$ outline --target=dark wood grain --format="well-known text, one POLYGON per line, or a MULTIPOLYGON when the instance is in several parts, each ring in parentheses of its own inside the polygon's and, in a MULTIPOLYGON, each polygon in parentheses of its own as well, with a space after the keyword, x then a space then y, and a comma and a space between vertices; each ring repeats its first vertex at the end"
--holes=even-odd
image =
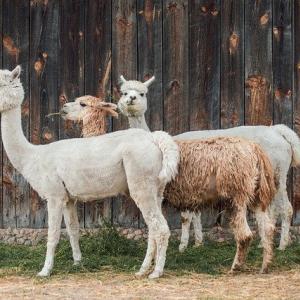
MULTIPOLYGON (((138 76, 139 80, 144 81, 155 75, 155 80, 149 89, 147 97, 148 103, 148 107, 146 115, 146 121, 151 131, 163 129, 163 108, 162 71, 162 0, 144 0, 140 1, 137 1, 137 9, 138 13, 137 17, 138 39, 138 76)), ((140 213, 140 227, 146 226, 140 213)))
POLYGON ((272 124, 273 109, 272 92, 273 83, 272 82, 272 0, 258 1, 247 0, 245 3, 245 74, 246 84, 245 113, 245 123, 248 125, 268 125, 272 124))
MULTIPOLYGON (((0 176, 0 228, 3 228, 3 182, 2 178, 3 166, 2 160, 3 156, 3 151, 2 138, 0 140, 0 159, 1 163, 0 176)), ((3 0, 0 0, 0 42, 1 40, 0 47, 0 67, 2 70, 3 46, 3 37, 2 33, 3 15, 3 0)), ((1 131, 1 127, 0 129, 0 130, 1 138, 2 136, 1 131)), ((1 116, 0 119, 1 121, 1 116)))
POLYGON ((220 122, 220 32, 220 1, 212 0, 194 0, 190 2, 190 42, 189 47, 190 51, 189 78, 189 102, 190 106, 189 115, 190 130, 208 129, 219 128, 220 122))
MULTIPOLYGON (((30 47, 31 51, 30 58, 30 84, 31 106, 30 120, 31 126, 31 139, 34 144, 44 144, 52 142, 58 139, 59 135, 59 122, 58 118, 46 118, 49 113, 57 112, 59 108, 59 66, 60 62, 59 39, 60 28, 59 23, 59 1, 52 0, 50 1, 31 1, 30 14, 30 47)), ((46 203, 40 199, 36 193, 32 190, 31 195, 31 216, 30 225, 33 227, 44 227, 46 224, 46 203)))
MULTIPOLYGON (((84 54, 85 14, 85 5, 84 0, 65 0, 60 2, 60 54, 59 95, 59 109, 63 106, 65 102, 74 101, 75 98, 85 94, 84 87, 84 54)), ((63 139, 81 136, 81 126, 71 121, 65 121, 60 118, 59 138, 63 139)), ((84 226, 84 204, 80 202, 77 202, 79 220, 82 227, 84 226)), ((57 116, 52 117, 57 119, 57 116)))
POLYGON ((279 0, 273 2, 273 10, 274 8, 273 17, 273 76, 274 98, 274 123, 283 123, 292 128, 292 95, 293 73, 293 56, 291 52, 292 46, 292 0, 279 0))
MULTIPOLYGON (((300 134, 300 0, 296 0, 294 3, 294 33, 293 31, 294 39, 294 69, 293 67, 294 75, 294 85, 293 102, 294 100, 293 115, 294 129, 299 136, 300 134)), ((293 204, 295 217, 294 224, 300 224, 300 170, 295 169, 293 173, 294 176, 293 181, 293 204)))
MULTIPOLYGON (((188 54, 188 40, 189 36, 188 25, 188 14, 189 10, 188 1, 184 0, 176 1, 163 1, 163 76, 164 115, 164 130, 173 135, 188 131, 189 127, 189 111, 188 107, 189 99, 189 76, 188 69, 189 65, 188 54)), ((180 227, 180 218, 177 211, 166 206, 165 211, 170 227, 180 227)))
MULTIPOLYGON (((112 81, 113 97, 117 102, 119 98, 119 78, 121 74, 127 79, 136 79, 138 74, 137 73, 137 13, 136 1, 132 0, 125 1, 119 0, 112 0, 112 81)), ((128 199, 113 199, 113 221, 118 224, 126 226, 138 226, 139 220, 139 211, 132 200, 128 199)), ((118 120, 113 120, 113 129, 114 131, 128 128, 127 118, 120 116, 118 120)))
MULTIPOLYGON (((22 65, 22 69, 21 80, 25 89, 25 98, 22 107, 22 124, 25 136, 28 137, 29 129, 29 97, 27 88, 29 83, 28 70, 28 65, 29 49, 28 45, 29 35, 29 10, 28 1, 20 1, 14 0, 12 1, 3 1, 3 21, 2 25, 3 33, 3 68, 12 69, 18 64, 22 65)), ((29 227, 29 188, 24 178, 12 166, 5 152, 3 155, 3 223, 4 227, 29 227)))
POLYGON ((230 0, 221 2, 221 84, 221 128, 227 128, 242 125, 244 122, 244 39, 244 0, 230 0))
MULTIPOLYGON (((88 94, 102 97, 110 94, 111 90, 111 7, 111 1, 96 1, 90 0, 85 2, 86 9, 85 48, 85 93, 88 94)), ((92 227, 101 225, 105 221, 111 222, 111 199, 107 199, 85 204, 85 227, 92 227)))

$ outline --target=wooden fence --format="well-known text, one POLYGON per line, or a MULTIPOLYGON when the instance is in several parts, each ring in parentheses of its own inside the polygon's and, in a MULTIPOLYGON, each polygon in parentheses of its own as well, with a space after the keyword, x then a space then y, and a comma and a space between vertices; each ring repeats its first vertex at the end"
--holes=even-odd
MULTIPOLYGON (((26 92, 23 108, 23 125, 26 136, 35 144, 44 144, 63 138, 79 136, 79 129, 56 118, 46 118, 47 114, 58 111, 66 99, 72 100, 77 96, 85 94, 97 95, 103 88, 118 98, 118 77, 122 74, 129 79, 145 79, 155 73, 157 80, 150 90, 147 119, 152 129, 163 129, 173 134, 195 129, 225 128, 245 124, 261 124, 284 123, 300 132, 300 1, 282 0, 110 0, 0 0, 0 35, 2 42, 0 49, 0 68, 11 68, 20 63, 23 68, 22 79, 26 92)), ((2 158, 0 205, 0 227, 28 227, 37 228, 46 226, 47 215, 45 202, 41 200, 9 162, 4 150, 0 150, 2 158)), ((81 225, 87 227, 99 225, 104 219, 125 225, 143 226, 137 208, 128 200, 109 200, 79 206, 81 225)), ((300 172, 295 170, 289 179, 289 195, 295 209, 295 223, 300 209, 300 172)), ((110 130, 127 129, 127 121, 123 118, 110 122, 110 130)), ((173 210, 167 209, 166 213, 173 227, 178 227, 180 220, 173 210)))

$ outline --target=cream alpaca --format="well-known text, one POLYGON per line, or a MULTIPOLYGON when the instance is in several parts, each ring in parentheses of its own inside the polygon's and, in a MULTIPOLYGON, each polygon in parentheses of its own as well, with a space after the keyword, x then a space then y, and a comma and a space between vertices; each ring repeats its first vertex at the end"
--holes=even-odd
MULTIPOLYGON (((296 166, 300 165, 300 144, 299 139, 295 132, 284 125, 276 125, 274 126, 244 126, 221 130, 207 130, 186 132, 175 136, 175 140, 187 140, 221 136, 243 137, 254 141, 259 144, 268 155, 271 161, 273 168, 278 174, 279 180, 279 184, 277 192, 270 206, 270 212, 274 224, 278 218, 282 221, 281 229, 281 237, 279 247, 280 250, 284 250, 289 242, 289 232, 293 210, 288 198, 286 187, 287 175, 291 165, 296 166)), ((148 129, 147 125, 145 121, 144 115, 147 109, 147 101, 144 84, 137 81, 126 81, 123 76, 121 79, 123 83, 122 90, 123 95, 120 100, 118 105, 121 112, 128 117, 129 123, 131 127, 148 129)), ((180 248, 182 250, 187 246, 191 221, 193 222, 196 238, 199 236, 198 241, 202 242, 202 230, 200 214, 186 212, 182 214, 184 222, 182 224, 182 232, 180 248)), ((154 77, 150 79, 153 81, 154 77)))
MULTIPOLYGON (((244 262, 247 249, 252 235, 246 220, 246 210, 248 206, 255 211, 259 224, 260 234, 262 238, 264 249, 264 259, 262 271, 266 271, 272 256, 272 239, 273 227, 265 211, 274 194, 273 170, 270 163, 261 150, 256 144, 236 138, 221 138, 201 141, 179 142, 181 154, 181 161, 179 167, 179 175, 167 186, 165 195, 169 203, 181 210, 191 209, 195 211, 204 206, 211 206, 216 198, 221 197, 226 207, 233 210, 232 225, 238 245, 236 257, 232 267, 232 271, 240 267, 244 262), (255 202, 256 193, 259 200, 255 202), (233 198, 232 202, 225 199, 233 198), (199 194, 203 195, 200 199, 199 194), (259 178, 259 184, 256 183, 259 178)), ((78 106, 78 100, 63 107, 64 117, 69 118, 70 111, 75 116, 83 118, 86 113, 92 111, 93 107, 88 108, 78 106)), ((150 243, 147 251, 148 262, 140 274, 147 273, 154 255, 154 249, 150 243)), ((146 88, 142 87, 138 91, 146 94, 146 88)), ((143 118, 137 121, 143 124, 143 118)), ((135 100, 130 97, 130 101, 135 100)))
POLYGON ((27 180, 43 199, 47 199, 48 215, 48 237, 46 259, 39 276, 48 276, 52 269, 54 261, 54 254, 60 235, 62 216, 64 217, 73 253, 74 262, 78 263, 81 259, 81 254, 79 246, 79 226, 75 203, 79 201, 89 201, 129 192, 132 198, 140 209, 149 229, 149 244, 156 246, 156 262, 154 270, 149 278, 155 278, 162 275, 169 235, 169 228, 160 208, 161 191, 167 181, 176 175, 179 156, 177 146, 169 136, 163 132, 148 133, 143 130, 125 130, 97 137, 64 140, 45 145, 34 145, 29 143, 23 134, 21 122, 21 106, 24 96, 24 91, 19 78, 21 70, 19 66, 12 71, 0 70, 0 97, 1 127, 3 144, 9 158, 14 166, 27 180))

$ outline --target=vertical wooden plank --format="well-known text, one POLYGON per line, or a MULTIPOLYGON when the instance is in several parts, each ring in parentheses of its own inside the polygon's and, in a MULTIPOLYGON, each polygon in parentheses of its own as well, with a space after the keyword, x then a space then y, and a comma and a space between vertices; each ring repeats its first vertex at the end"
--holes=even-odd
MULTIPOLYGON (((3 181, 2 181, 3 165, 2 161, 3 155, 3 150, 2 139, 0 139, 0 159, 1 163, 0 176, 0 228, 3 228, 3 181)), ((0 0, 0 42, 1 40, 0 47, 0 67, 2 70, 3 47, 3 42, 2 44, 3 38, 2 32, 3 16, 3 0, 0 0)), ((2 138, 1 129, 0 127, 0 132, 2 138)))
MULTIPOLYGON (((293 31, 294 38, 294 47, 293 51, 294 59, 294 89, 293 102, 294 100, 293 115, 294 129, 299 136, 300 134, 300 0, 294 0, 294 33, 293 31)), ((299 169, 295 169, 293 173, 294 177, 293 184, 294 182, 293 189, 293 206, 295 215, 294 224, 300 224, 300 173, 299 169)))
MULTIPOLYGON (((55 0, 47 1, 31 1, 30 16, 30 48, 31 52, 30 61, 30 88, 31 104, 30 125, 31 139, 34 144, 45 144, 57 140, 59 135, 59 120, 54 118, 45 118, 50 113, 57 112, 59 107, 59 87, 58 85, 60 56, 59 45, 59 34, 60 30, 59 19, 59 1, 55 0)), ((33 190, 31 193, 31 218, 30 223, 31 227, 44 227, 46 224, 46 202, 41 200, 33 190)))
MULTIPOLYGON (((118 0, 112 0, 112 81, 113 95, 114 99, 119 99, 119 76, 123 74, 126 79, 137 79, 137 39, 136 0, 130 0, 126 1, 118 0)), ((137 208, 132 200, 122 198, 124 199, 113 199, 113 221, 118 224, 125 226, 138 226, 139 212, 137 208)), ((122 116, 117 120, 113 120, 113 129, 114 131, 128 128, 127 119, 122 116)))
POLYGON ((246 84, 245 113, 245 123, 248 125, 268 125, 272 124, 273 107, 272 94, 272 0, 259 1, 245 0, 245 72, 246 84))
MULTIPOLYGON (((84 0, 65 0, 60 3, 60 55, 61 59, 60 66, 60 78, 59 83, 60 87, 59 104, 61 108, 66 101, 73 101, 77 97, 84 94, 84 22, 85 18, 84 13, 85 9, 84 0)), ((59 134, 60 138, 65 138, 80 137, 81 129, 79 125, 75 126, 74 122, 60 120, 60 129, 59 134)), ((84 204, 80 202, 77 203, 78 210, 78 214, 81 227, 84 227, 84 204)))
MULTIPOLYGON (((143 0, 141 1, 137 1, 137 10, 138 46, 138 76, 139 80, 144 81, 148 79, 153 75, 154 75, 156 79, 149 89, 147 97, 148 103, 148 107, 146 115, 146 121, 151 131, 163 129, 163 118, 162 73, 162 0, 143 0)), ((139 226, 144 228, 145 224, 142 216, 140 213, 139 220, 139 226)))
POLYGON ((274 123, 283 123, 292 128, 292 93, 293 71, 293 67, 292 42, 292 0, 273 0, 273 75, 274 97, 274 123))
MULTIPOLYGON (((164 108, 164 130, 173 135, 181 133, 189 129, 188 109, 189 77, 188 69, 189 67, 188 41, 189 37, 188 24, 189 16, 188 14, 189 8, 187 0, 168 1, 163 1, 163 86, 164 108)), ((178 212, 167 206, 164 211, 167 216, 168 222, 171 228, 180 227, 180 218, 178 212)))
MULTIPOLYGON (((273 98, 274 109, 273 116, 273 120, 275 124, 280 123, 285 124, 291 128, 292 128, 293 118, 292 106, 293 106, 292 94, 293 84, 293 58, 292 51, 293 47, 292 34, 292 0, 273 0, 273 91, 274 89, 273 98)), ((292 192, 292 187, 293 181, 292 170, 290 170, 288 177, 287 183, 289 199, 292 200, 293 193, 292 192)))
MULTIPOLYGON (((189 124, 191 130, 208 129, 217 129, 220 125, 220 50, 221 32, 220 21, 221 19, 220 0, 192 0, 190 5, 189 44, 190 53, 189 64, 189 124)), ((202 215, 202 221, 204 226, 211 226, 215 224, 217 220, 219 210, 213 209, 206 209, 202 215)), ((224 6, 229 5, 224 3, 224 6)))
MULTIPOLYGON (((102 93, 109 94, 111 89, 111 72, 110 68, 111 64, 111 1, 96 1, 91 0, 85 1, 86 9, 86 19, 85 54, 85 93, 98 96, 102 93)), ((111 222, 111 200, 109 199, 99 201, 85 204, 85 226, 88 227, 98 226, 103 223, 103 220, 111 222)))
POLYGON ((147 123, 151 131, 163 129, 163 108, 162 85, 162 0, 142 0, 137 2, 137 6, 138 16, 137 20, 138 36, 138 76, 139 80, 144 81, 153 75, 157 78, 150 88, 147 96, 148 102, 148 107, 146 115, 147 123))
POLYGON ((194 0, 190 2, 190 42, 189 46, 190 50, 189 81, 190 127, 191 130, 207 129, 214 129, 219 128, 220 120, 220 34, 221 30, 220 25, 220 0, 194 0))
MULTIPOLYGON (((21 78, 25 91, 25 98, 22 107, 22 124, 25 136, 28 137, 29 127, 29 105, 28 88, 29 79, 28 75, 29 37, 29 8, 28 1, 12 1, 4 0, 3 3, 3 44, 3 68, 9 69, 13 69, 17 64, 21 64, 23 69, 21 78)), ((28 198, 29 188, 24 178, 14 169, 5 153, 3 156, 3 223, 4 227, 25 227, 29 225, 29 205, 28 198)))
POLYGON ((244 122, 244 0, 229 0, 221 2, 221 53, 221 128, 227 128, 242 125, 244 122))

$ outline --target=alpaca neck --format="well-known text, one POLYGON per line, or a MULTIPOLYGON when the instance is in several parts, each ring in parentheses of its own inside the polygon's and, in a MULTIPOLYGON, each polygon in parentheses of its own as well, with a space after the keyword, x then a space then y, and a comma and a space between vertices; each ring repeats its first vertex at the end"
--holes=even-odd
POLYGON ((129 117, 128 116, 129 124, 130 128, 138 128, 143 129, 147 131, 151 131, 150 130, 147 124, 145 119, 145 115, 141 115, 143 116, 129 117))
POLYGON ((106 121, 105 117, 101 116, 89 116, 88 118, 84 118, 83 120, 83 124, 82 133, 83 137, 87 137, 96 136, 102 135, 106 133, 106 121))
POLYGON ((35 146, 29 143, 25 137, 22 129, 21 116, 21 108, 19 105, 18 107, 7 111, 2 112, 1 123, 2 140, 3 142, 4 148, 7 154, 9 159, 15 168, 19 171, 21 171, 23 167, 25 162, 30 154, 32 154, 32 151, 35 146))

